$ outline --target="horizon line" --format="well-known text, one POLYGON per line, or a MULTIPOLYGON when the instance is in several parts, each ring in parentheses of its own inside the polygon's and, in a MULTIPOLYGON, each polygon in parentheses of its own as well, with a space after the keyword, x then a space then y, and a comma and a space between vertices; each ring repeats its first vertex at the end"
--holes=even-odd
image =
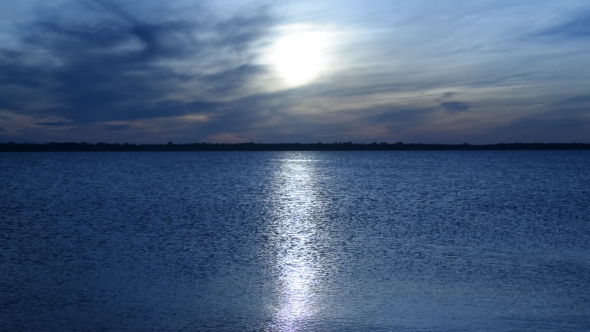
POLYGON ((415 151, 436 150, 440 151, 461 150, 467 151, 472 150, 488 151, 499 150, 590 150, 590 143, 511 143, 477 144, 464 143, 458 144, 424 143, 405 143, 401 142, 393 143, 381 142, 363 143, 343 142, 325 143, 321 142, 315 143, 256 143, 252 142, 242 143, 183 143, 175 144, 171 142, 164 144, 107 143, 101 142, 96 143, 78 142, 21 143, 9 142, 0 144, 0 152, 97 152, 120 151, 124 152, 143 151, 274 151, 415 151))

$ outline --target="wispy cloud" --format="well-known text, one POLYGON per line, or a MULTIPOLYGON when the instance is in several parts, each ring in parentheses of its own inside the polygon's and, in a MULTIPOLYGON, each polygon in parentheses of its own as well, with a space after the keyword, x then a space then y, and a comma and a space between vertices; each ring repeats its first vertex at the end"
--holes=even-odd
POLYGON ((59 127, 71 125, 71 123, 58 121, 59 122, 39 122, 33 123, 36 125, 52 127, 59 127))
MULTIPOLYGON (((8 30, 0 26, 0 114, 1 140, 89 140, 146 142, 163 141, 287 141, 314 142, 323 140, 485 142, 517 140, 587 140, 589 74, 582 69, 590 67, 590 44, 584 42, 589 36, 590 9, 580 0, 565 6, 558 0, 474 2, 470 0, 436 1, 399 1, 371 0, 367 3, 334 1, 249 5, 240 0, 215 7, 213 2, 186 3, 161 1, 98 0, 68 1, 56 5, 32 1, 38 6, 8 30), (317 80, 298 87, 279 86, 272 67, 260 60, 280 27, 291 24, 324 27, 348 33, 333 33, 330 62, 317 80)), ((8 0, 7 8, 18 5, 17 0, 8 0)), ((21 6, 17 13, 27 13, 21 6)))
POLYGON ((587 11, 563 23, 543 30, 538 35, 542 36, 546 36, 560 38, 584 38, 582 39, 590 38, 590 11, 587 11))
POLYGON ((464 112, 469 111, 470 107, 469 104, 461 102, 444 102, 440 104, 440 106, 449 112, 464 112))
POLYGON ((0 85, 29 93, 29 98, 23 99, 2 88, 0 99, 11 109, 20 108, 26 113, 40 112, 60 116, 75 122, 126 120, 155 117, 169 117, 215 110, 219 103, 205 99, 180 100, 171 96, 194 86, 204 86, 209 91, 229 94, 239 89, 264 69, 250 62, 250 46, 265 34, 271 20, 263 10, 214 21, 205 11, 193 20, 175 18, 175 12, 162 13, 163 20, 146 19, 119 3, 103 0, 67 2, 69 11, 74 11, 75 20, 64 14, 65 8, 57 8, 53 11, 40 13, 35 21, 23 29, 21 37, 24 46, 15 50, 4 50, 0 60, 0 85), (222 67, 210 69, 211 73, 184 71, 177 69, 191 63, 213 61, 222 67), (32 98, 46 101, 45 105, 33 107, 28 101, 32 98), (232 55, 224 57, 222 50, 232 55))

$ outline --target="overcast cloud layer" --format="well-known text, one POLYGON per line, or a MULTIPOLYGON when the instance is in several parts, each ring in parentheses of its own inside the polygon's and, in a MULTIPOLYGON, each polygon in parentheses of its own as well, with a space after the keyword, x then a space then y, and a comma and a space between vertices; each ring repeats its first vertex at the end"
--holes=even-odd
POLYGON ((514 0, 476 1, 471 0, 329 1, 252 2, 240 1, 140 1, 108 0, 48 1, 4 0, 0 14, 0 141, 34 142, 65 141, 154 143, 175 142, 296 142, 371 141, 443 143, 554 142, 590 142, 590 5, 587 1, 565 0, 514 0), (286 84, 268 60, 268 54, 280 36, 298 30, 324 33, 328 38, 324 54, 326 65, 315 80, 294 87, 286 84))

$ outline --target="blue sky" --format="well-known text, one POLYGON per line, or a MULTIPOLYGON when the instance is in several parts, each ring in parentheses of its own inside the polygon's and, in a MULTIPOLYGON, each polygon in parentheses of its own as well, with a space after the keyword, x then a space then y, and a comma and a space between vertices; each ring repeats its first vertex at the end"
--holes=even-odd
POLYGON ((161 1, 85 0, 72 1, 4 0, 0 12, 0 141, 35 142, 64 141, 156 143, 161 142, 297 142, 372 141, 442 143, 555 142, 590 142, 590 2, 569 0, 515 0, 281 1, 161 1))

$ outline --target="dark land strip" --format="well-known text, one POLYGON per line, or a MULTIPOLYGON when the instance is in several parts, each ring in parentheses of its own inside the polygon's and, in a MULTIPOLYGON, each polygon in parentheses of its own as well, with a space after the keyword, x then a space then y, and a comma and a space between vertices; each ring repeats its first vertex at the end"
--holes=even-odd
POLYGON ((69 152, 136 151, 422 151, 491 150, 590 150, 590 144, 582 143, 506 143, 485 145, 457 144, 423 144, 419 143, 405 144, 401 142, 390 144, 385 142, 368 144, 347 142, 343 143, 281 143, 277 144, 257 143, 236 143, 232 144, 218 143, 200 143, 174 144, 170 142, 166 144, 99 143, 95 144, 82 142, 81 143, 69 142, 39 144, 35 143, 0 143, 0 152, 69 152))

